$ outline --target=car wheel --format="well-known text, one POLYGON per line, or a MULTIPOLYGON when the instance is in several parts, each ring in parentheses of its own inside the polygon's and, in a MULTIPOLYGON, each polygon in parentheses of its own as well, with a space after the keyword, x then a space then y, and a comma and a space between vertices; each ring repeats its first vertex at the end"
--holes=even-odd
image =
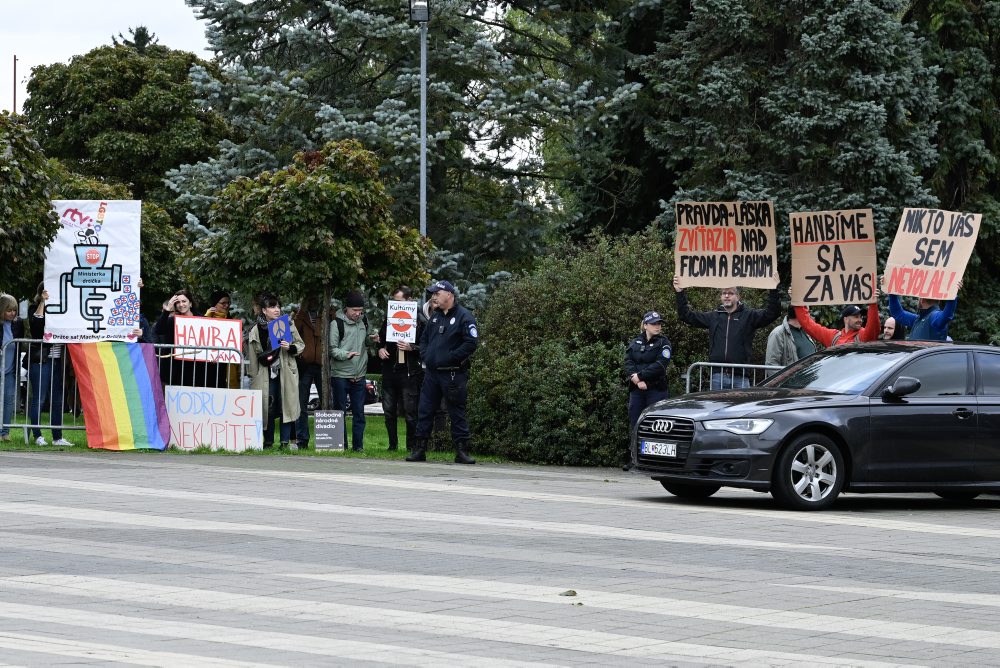
POLYGON ((664 481, 660 481, 664 489, 671 494, 679 498, 696 499, 708 498, 717 492, 721 486, 715 485, 694 485, 664 481))
POLYGON ((949 501, 962 502, 970 501, 978 497, 981 493, 969 491, 952 490, 934 492, 935 494, 941 498, 949 501))
POLYGON ((771 494, 783 506, 797 510, 822 510, 832 505, 843 488, 846 473, 843 458, 837 445, 828 437, 818 434, 805 434, 795 439, 779 456, 771 494))

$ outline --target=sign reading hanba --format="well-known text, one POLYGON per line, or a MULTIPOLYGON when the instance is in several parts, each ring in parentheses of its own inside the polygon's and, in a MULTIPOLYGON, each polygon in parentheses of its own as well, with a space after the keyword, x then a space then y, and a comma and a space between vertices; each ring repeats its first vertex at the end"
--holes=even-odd
POLYGON ((792 265, 792 284, 791 303, 795 305, 824 305, 867 304, 873 302, 877 264, 874 221, 871 209, 793 213, 789 215, 792 265))
POLYGON ((950 300, 956 298, 959 282, 963 276, 979 232, 982 214, 977 214, 918 208, 906 208, 903 213, 885 269, 885 291, 891 294, 937 300, 950 300))
POLYGON ((680 287, 713 287, 718 288, 735 286, 772 289, 778 286, 774 209, 771 201, 738 201, 734 202, 680 202, 676 204, 675 276, 679 278, 680 287))
POLYGON ((174 316, 174 344, 179 347, 173 349, 173 357, 180 360, 203 361, 231 363, 242 363, 242 320, 192 316, 174 316), (182 346, 195 346, 190 349, 182 346))

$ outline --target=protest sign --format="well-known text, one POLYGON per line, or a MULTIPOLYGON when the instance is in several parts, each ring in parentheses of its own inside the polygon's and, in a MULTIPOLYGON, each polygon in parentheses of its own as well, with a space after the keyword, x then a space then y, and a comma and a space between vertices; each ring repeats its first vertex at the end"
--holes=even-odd
POLYGON ((170 444, 186 450, 207 446, 214 450, 223 450, 237 452, 262 449, 263 417, 261 390, 201 388, 167 385, 164 389, 166 408, 170 426, 170 444))
POLYGON ((418 303, 413 301, 395 301, 389 300, 387 308, 386 342, 397 342, 416 343, 416 328, 418 303))
POLYGON ((963 276, 977 238, 983 214, 964 213, 920 208, 906 208, 903 212, 885 269, 885 291, 891 294, 937 300, 950 300, 957 297, 958 283, 963 276))
POLYGON ((242 321, 235 319, 216 318, 193 316, 174 316, 174 342, 176 346, 193 346, 194 348, 175 348, 173 354, 174 359, 184 360, 233 363, 242 363, 242 321), (226 350, 215 349, 211 350, 197 349, 202 347, 226 348, 226 350))
POLYGON ((771 201, 739 201, 735 202, 680 202, 676 204, 675 277, 679 278, 679 287, 729 287, 774 288, 778 286, 774 209, 771 201))
POLYGON ((289 315, 285 314, 268 323, 267 325, 269 336, 269 340, 272 350, 278 348, 283 340, 291 343, 293 340, 289 315))
POLYGON ((345 450, 345 428, 344 411, 322 411, 318 410, 313 412, 314 422, 314 446, 316 450, 345 450))
POLYGON ((60 227, 46 254, 43 278, 49 298, 45 308, 46 317, 44 339, 49 342, 94 342, 108 340, 135 342, 139 316, 140 232, 141 202, 137 200, 56 200, 52 203, 59 217, 60 227))
POLYGON ((871 209, 793 213, 789 215, 792 265, 791 303, 795 305, 822 305, 867 304, 873 302, 877 268, 874 221, 871 209))

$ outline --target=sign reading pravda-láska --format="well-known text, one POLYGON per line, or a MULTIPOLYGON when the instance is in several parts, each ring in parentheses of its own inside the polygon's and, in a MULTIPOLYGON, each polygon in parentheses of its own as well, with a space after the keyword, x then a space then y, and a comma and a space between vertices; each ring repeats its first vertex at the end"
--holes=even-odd
POLYGON ((903 213, 885 269, 885 291, 890 294, 938 300, 956 299, 958 287, 978 237, 982 214, 943 211, 935 209, 907 208, 903 213))
POLYGON ((710 287, 719 288, 735 286, 772 289, 778 286, 774 209, 771 201, 738 201, 734 202, 677 202, 675 208, 677 225, 675 244, 675 276, 679 278, 680 287, 710 287))
POLYGON ((875 230, 871 209, 860 209, 793 213, 789 215, 792 269, 792 284, 791 303, 795 305, 819 305, 866 304, 873 302, 877 264, 875 230))

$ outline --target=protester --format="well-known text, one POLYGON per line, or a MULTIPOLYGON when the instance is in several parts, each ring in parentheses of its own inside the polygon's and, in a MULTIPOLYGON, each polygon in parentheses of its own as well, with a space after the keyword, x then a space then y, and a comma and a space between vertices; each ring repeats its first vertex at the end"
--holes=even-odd
POLYGON ((3 423, 0 427, 0 441, 10 441, 9 426, 12 422, 18 389, 18 380, 21 366, 18 357, 18 345, 10 343, 16 339, 25 339, 24 323, 18 316, 18 303, 14 297, 3 292, 0 296, 0 318, 3 324, 2 341, 3 371, 3 396, 2 419, 3 423))
MULTIPOLYGON (((423 374, 419 354, 419 344, 403 342, 387 341, 388 319, 381 329, 379 338, 383 343, 377 352, 382 362, 382 403, 390 450, 398 450, 397 416, 402 408, 406 427, 406 448, 412 451, 415 438, 418 406, 423 374)), ((404 285, 395 291, 389 298, 394 301, 407 301, 412 299, 412 290, 404 285)), ((417 341, 423 330, 423 322, 418 317, 415 326, 417 341)))
MULTIPOLYGON (((689 325, 709 329, 709 362, 715 364, 749 364, 751 360, 752 342, 756 330, 769 325, 780 315, 780 297, 777 289, 769 290, 767 306, 762 309, 749 309, 741 302, 739 287, 723 288, 720 293, 721 304, 713 311, 697 312, 690 309, 686 293, 679 285, 680 279, 675 275, 673 283, 676 293, 678 318, 689 325)), ((737 370, 730 368, 716 368, 711 374, 711 389, 743 388, 750 385, 749 379, 737 370)))
POLYGON ((770 332, 767 342, 765 364, 775 366, 786 366, 815 352, 816 348, 815 344, 803 330, 795 311, 794 307, 789 307, 787 314, 781 323, 770 332))
POLYGON ((295 359, 304 350, 304 343, 294 324, 290 323, 292 341, 281 340, 275 349, 271 345, 268 324, 281 317, 281 302, 276 295, 267 295, 260 302, 261 312, 265 322, 254 325, 249 334, 246 353, 251 381, 250 388, 262 391, 262 405, 266 415, 263 433, 263 444, 266 449, 272 447, 274 442, 274 420, 279 419, 280 448, 298 451, 297 443, 290 443, 293 425, 300 413, 298 368, 295 359))
MULTIPOLYGON (((918 311, 914 312, 904 309, 898 295, 888 294, 888 302, 890 315, 895 319, 896 323, 909 329, 908 340, 927 340, 944 341, 949 340, 948 333, 950 322, 954 319, 957 308, 957 298, 945 301, 942 309, 940 301, 931 299, 919 298, 918 303, 918 311)), ((962 287, 961 279, 958 283, 958 289, 962 287)))
POLYGON ((345 451, 350 444, 354 451, 362 451, 365 426, 366 373, 368 362, 369 323, 364 311, 365 298, 361 291, 353 290, 345 298, 344 307, 337 315, 330 329, 331 381, 335 410, 346 411, 349 396, 352 419, 352 433, 349 445, 345 434, 345 451))
MULTIPOLYGON (((45 319, 45 308, 49 295, 43 283, 39 283, 34 300, 31 306, 30 328, 31 338, 38 340, 38 344, 32 346, 30 351, 29 382, 31 393, 27 416, 30 425, 39 425, 43 403, 47 403, 50 415, 49 421, 52 426, 53 446, 69 446, 73 444, 65 439, 62 432, 64 393, 65 370, 64 345, 44 343, 45 319)), ((31 427, 31 433, 35 445, 42 446, 48 445, 39 427, 31 427)))
MULTIPOLYGON (((152 328, 158 343, 171 346, 175 343, 175 317, 191 316, 194 305, 193 295, 186 289, 180 289, 173 294, 163 305, 161 314, 152 328)), ((167 385, 195 386, 198 379, 202 381, 197 386, 204 386, 205 371, 198 374, 201 378, 196 378, 196 364, 205 364, 201 362, 173 359, 179 351, 169 347, 160 354, 160 373, 162 382, 167 385)))
POLYGON ((862 312, 861 308, 855 305, 849 305, 844 307, 841 312, 843 323, 843 329, 825 328, 814 321, 806 307, 802 306, 795 306, 795 311, 803 329, 806 333, 825 347, 858 342, 870 342, 878 340, 880 329, 880 317, 877 303, 878 291, 873 296, 874 302, 868 305, 867 322, 863 324, 862 312))
POLYGON ((898 326, 896 320, 891 315, 883 323, 882 336, 880 337, 884 340, 905 340, 905 328, 898 326))
MULTIPOLYGON (((204 367, 206 379, 206 385, 221 388, 240 388, 240 365, 236 364, 209 362, 205 362, 204 367)), ((232 303, 231 294, 223 290, 216 290, 209 295, 209 303, 213 304, 205 312, 204 317, 230 319, 230 312, 232 303)))
MULTIPOLYGON (((322 386, 322 358, 326 351, 321 335, 321 323, 319 313, 319 300, 311 295, 303 300, 293 319, 294 324, 304 342, 303 353, 297 357, 299 380, 299 392, 300 412, 295 427, 295 438, 300 449, 308 448, 310 437, 307 406, 312 386, 316 386, 318 393, 322 386)), ((332 312, 327 308, 328 322, 332 312)))
MULTIPOLYGON (((667 371, 672 352, 670 341, 662 332, 664 319, 657 311, 648 311, 642 319, 640 335, 631 341, 625 351, 624 367, 629 389, 629 400, 628 409, 630 428, 634 430, 644 409, 658 402, 669 398, 667 371)), ((623 466, 623 470, 629 470, 631 463, 628 458, 623 466)))
POLYGON ((432 293, 433 312, 419 340, 420 354, 425 370, 418 411, 418 419, 414 449, 406 460, 412 462, 425 461, 434 415, 443 397, 447 397, 447 406, 450 418, 452 436, 456 452, 455 463, 475 464, 475 460, 468 454, 470 433, 466 418, 467 388, 471 358, 478 345, 478 333, 475 317, 457 302, 456 288, 448 281, 441 280, 427 289, 432 293))

